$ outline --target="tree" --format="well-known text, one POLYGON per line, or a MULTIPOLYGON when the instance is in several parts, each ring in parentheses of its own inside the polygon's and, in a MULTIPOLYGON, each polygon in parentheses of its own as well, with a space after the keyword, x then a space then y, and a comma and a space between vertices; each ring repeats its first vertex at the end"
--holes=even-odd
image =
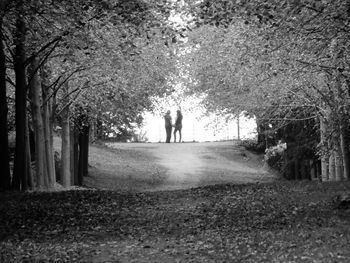
POLYGON ((71 169, 77 172, 77 182, 81 185, 83 176, 87 175, 89 133, 91 127, 107 127, 120 129, 139 124, 141 120, 141 113, 145 108, 151 109, 151 96, 165 93, 168 89, 167 84, 172 67, 170 55, 166 49, 161 35, 150 37, 147 32, 140 31, 140 27, 144 27, 144 21, 121 19, 120 21, 116 18, 107 16, 103 19, 91 22, 89 32, 87 32, 89 45, 86 46, 87 41, 73 41, 67 38, 67 44, 70 48, 70 57, 59 55, 64 53, 64 48, 59 48, 51 57, 49 63, 52 70, 52 81, 62 79, 57 84, 65 82, 69 79, 70 93, 64 93, 60 88, 57 93, 57 109, 59 120, 63 120, 62 114, 71 107, 72 113, 71 124, 78 137, 71 141, 75 148, 72 167, 76 167, 73 162, 77 162, 79 168, 71 169), (79 147, 73 142, 78 140, 79 147))
POLYGON ((7 1, 2 1, 0 4, 0 138, 1 142, 0 143, 0 168, 1 172, 0 181, 0 190, 10 190, 10 184, 11 176, 10 178, 9 158, 8 139, 7 116, 8 109, 7 105, 6 78, 6 60, 3 42, 3 24, 2 24, 4 13, 3 13, 7 4, 7 1))
POLYGON ((46 188, 49 186, 48 181, 46 176, 47 170, 47 160, 45 157, 45 134, 43 117, 41 107, 42 109, 42 90, 40 76, 38 71, 39 69, 39 59, 35 58, 29 70, 29 74, 33 77, 29 83, 29 96, 31 104, 33 124, 35 136, 35 158, 36 174, 35 174, 37 185, 40 187, 46 188))
MULTIPOLYGON (((285 108, 312 108, 315 115, 327 123, 327 129, 322 132, 321 159, 326 160, 329 155, 330 171, 338 172, 333 178, 342 178, 342 163, 344 163, 344 174, 349 175, 348 152, 349 145, 345 131, 349 128, 348 103, 349 99, 348 84, 348 30, 348 2, 344 1, 251 1, 247 2, 237 1, 207 1, 198 3, 194 8, 195 20, 199 32, 204 28, 215 36, 205 35, 196 47, 197 58, 195 62, 197 85, 201 92, 206 92, 208 105, 215 109, 226 111, 242 106, 256 114, 259 113, 258 119, 269 119, 269 123, 276 116, 269 111, 272 105, 275 112, 283 113, 285 108), (333 168, 335 164, 339 165, 337 169, 333 168)), ((283 116, 291 121, 296 118, 283 116)), ((282 120, 280 126, 286 120, 282 120)))
POLYGON ((26 99, 27 93, 26 72, 25 74, 26 67, 25 62, 26 56, 25 52, 26 30, 23 14, 24 7, 23 1, 18 1, 17 5, 18 11, 16 19, 16 27, 14 43, 15 43, 14 65, 14 69, 16 76, 16 91, 15 95, 16 109, 16 144, 12 187, 16 190, 27 190, 27 179, 28 175, 26 167, 29 167, 27 156, 26 130, 27 116, 27 110, 26 112, 27 103, 26 99))
MULTIPOLYGON (((176 33, 167 20, 171 8, 165 2, 161 5, 137 0, 127 1, 86 1, 76 0, 58 2, 36 1, 22 1, 8 2, 6 13, 0 14, 4 22, 2 38, 6 46, 2 50, 9 59, 10 65, 14 64, 14 69, 8 68, 10 75, 7 82, 16 86, 16 151, 12 184, 16 190, 24 190, 32 186, 31 179, 27 173, 30 169, 30 160, 26 148, 29 143, 26 128, 29 122, 35 133, 35 188, 52 188, 56 180, 54 168, 53 135, 54 122, 59 121, 63 124, 70 125, 81 139, 80 148, 73 139, 71 145, 81 153, 81 174, 86 174, 87 169, 89 129, 98 120, 121 129, 141 122, 141 111, 152 108, 152 96, 168 94, 174 63, 170 46, 176 33), (77 121, 72 118, 71 110, 81 113, 77 121), (31 105, 31 111, 27 112, 27 101, 28 97, 31 105), (100 102, 109 102, 108 107, 100 102), (16 75, 15 80, 10 78, 16 75), (69 85, 69 89, 63 88, 69 85)), ((65 160, 64 170, 68 172, 67 167, 72 166, 71 171, 77 171, 77 164, 68 165, 69 153, 77 157, 77 152, 69 150, 68 140, 64 139, 62 159, 65 160)), ((64 177, 66 186, 71 180, 68 175, 64 177)), ((67 139, 68 126, 64 126, 64 134, 67 139)), ((5 79, 4 69, 1 73, 1 80, 5 79)), ((6 93, 1 93, 2 99, 6 99, 6 93)), ((4 164, 8 164, 8 160, 4 159, 4 164)), ((4 180, 11 178, 8 174, 4 180)))

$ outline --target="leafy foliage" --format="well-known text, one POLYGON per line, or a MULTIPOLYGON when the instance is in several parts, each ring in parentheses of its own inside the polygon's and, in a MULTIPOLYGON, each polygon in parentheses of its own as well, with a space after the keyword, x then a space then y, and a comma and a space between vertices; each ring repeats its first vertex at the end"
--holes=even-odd
MULTIPOLYGON (((244 110, 257 117, 260 134, 269 135, 275 143, 283 132, 285 141, 292 144, 296 142, 294 155, 298 156, 301 151, 314 158, 319 138, 317 123, 318 119, 325 119, 328 125, 319 152, 326 159, 332 151, 338 151, 339 139, 343 127, 349 127, 349 96, 348 21, 349 2, 343 1, 229 1, 223 0, 217 1, 205 0, 191 6, 196 26, 190 36, 188 58, 185 62, 193 79, 190 80, 188 85, 193 92, 206 95, 205 103, 208 109, 224 114, 228 112, 235 113, 244 110)), ((342 151, 347 152, 350 144, 346 141, 342 147, 347 146, 342 151)), ((344 163, 349 158, 345 156, 344 163)))

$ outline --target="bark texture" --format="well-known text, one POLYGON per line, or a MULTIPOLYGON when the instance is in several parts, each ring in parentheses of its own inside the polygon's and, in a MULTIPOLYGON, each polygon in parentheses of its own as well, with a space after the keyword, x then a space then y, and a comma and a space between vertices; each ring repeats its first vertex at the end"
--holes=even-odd
MULTIPOLYGON (((69 113, 69 106, 67 106, 62 110, 61 114, 62 122, 62 131, 61 136, 62 140, 61 151, 61 169, 62 185, 65 187, 69 187, 71 184, 71 173, 70 160, 71 162, 70 155, 70 136, 69 113)), ((64 105, 68 105, 69 100, 68 93, 69 95, 69 90, 68 83, 66 83, 63 88, 63 95, 65 96, 65 100, 63 102, 64 105)))
POLYGON ((2 19, 0 16, 0 172, 1 170, 0 177, 0 191, 5 191, 10 190, 10 183, 11 178, 10 176, 9 159, 8 136, 7 115, 8 111, 7 102, 6 79, 6 67, 5 60, 4 47, 3 42, 1 37, 2 35, 2 19))
POLYGON ((46 188, 49 186, 46 179, 47 163, 45 148, 45 139, 44 126, 42 116, 42 109, 41 111, 42 100, 41 91, 42 93, 40 78, 39 79, 38 69, 39 63, 38 58, 35 58, 31 66, 29 71, 31 79, 30 86, 30 92, 29 92, 31 104, 33 125, 35 137, 35 169, 36 187, 41 188, 46 188))
MULTIPOLYGON (((15 104, 15 109, 16 143, 12 187, 15 190, 25 190, 26 188, 27 168, 26 170, 28 159, 27 161, 26 142, 26 121, 27 117, 26 102, 27 93, 26 84, 25 50, 25 25, 23 16, 19 12, 16 24, 15 48, 14 69, 16 77, 15 104)), ((18 5, 23 5, 22 1, 20 1, 18 5)))

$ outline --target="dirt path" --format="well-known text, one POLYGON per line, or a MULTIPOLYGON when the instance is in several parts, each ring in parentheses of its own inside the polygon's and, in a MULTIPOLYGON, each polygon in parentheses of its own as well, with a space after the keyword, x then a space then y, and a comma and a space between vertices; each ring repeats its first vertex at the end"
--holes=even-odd
POLYGON ((113 149, 106 153, 100 153, 104 149, 92 147, 89 163, 95 168, 90 173, 93 180, 88 180, 88 184, 101 188, 114 189, 130 191, 146 191, 169 190, 184 189, 207 185, 226 183, 246 183, 268 181, 273 180, 274 176, 263 169, 260 157, 246 151, 243 148, 232 142, 210 142, 206 143, 172 143, 168 144, 162 143, 114 143, 108 145, 113 149))

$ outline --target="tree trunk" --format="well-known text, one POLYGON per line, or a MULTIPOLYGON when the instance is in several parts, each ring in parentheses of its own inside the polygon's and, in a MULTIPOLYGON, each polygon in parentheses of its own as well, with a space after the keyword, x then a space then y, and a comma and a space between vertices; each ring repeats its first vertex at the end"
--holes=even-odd
POLYGON ((74 129, 71 125, 70 127, 70 167, 71 181, 71 185, 75 185, 76 184, 75 179, 76 174, 75 171, 76 162, 75 157, 75 138, 74 129))
POLYGON ((46 180, 47 178, 48 187, 50 188, 54 187, 55 181, 56 183, 56 178, 54 166, 54 154, 51 140, 52 140, 51 136, 51 132, 50 130, 52 126, 50 124, 50 119, 49 100, 47 100, 48 96, 48 88, 44 86, 42 86, 42 100, 47 102, 42 105, 43 110, 42 113, 43 117, 44 129, 44 139, 47 167, 47 173, 46 180))
POLYGON ((39 67, 39 62, 38 58, 35 58, 30 68, 30 74, 31 81, 29 86, 30 90, 29 94, 31 103, 32 114, 33 124, 35 136, 35 176, 37 185, 36 185, 39 189, 48 187, 45 179, 47 170, 47 162, 45 148, 45 138, 44 127, 41 108, 42 100, 41 94, 42 90, 40 79, 37 70, 38 65, 39 67))
POLYGON ((61 160, 61 168, 62 184, 64 187, 68 187, 71 185, 70 158, 70 139, 69 122, 69 118, 67 113, 62 113, 62 135, 61 160))
POLYGON ((285 178, 290 180, 291 179, 292 179, 294 175, 293 174, 293 164, 291 159, 290 161, 289 147, 289 145, 283 155, 283 159, 284 167, 283 169, 284 175, 285 178))
POLYGON ((264 127, 264 123, 263 125, 257 116, 256 118, 257 130, 257 141, 258 145, 262 145, 266 143, 266 137, 264 131, 265 131, 264 127))
MULTIPOLYGON (((23 17, 20 13, 17 18, 16 27, 15 46, 16 44, 14 63, 14 68, 16 77, 15 102, 15 110, 16 142, 14 163, 14 167, 12 187, 15 190, 22 190, 22 186, 24 188, 25 181, 27 177, 27 173, 26 166, 27 161, 26 142, 26 117, 27 113, 26 106, 26 83, 25 60, 25 25, 23 17)), ((19 6, 24 5, 20 1, 19 6)))
MULTIPOLYGON (((62 111, 61 115, 62 121, 62 131, 61 136, 62 140, 61 155, 61 169, 62 183, 64 187, 68 187, 71 185, 70 158, 70 135, 69 114, 69 106, 66 106, 62 111)), ((66 99, 63 102, 64 105, 67 105, 69 101, 69 96, 68 98, 69 90, 68 83, 66 83, 63 87, 63 95, 66 99)))
POLYGON ((76 127, 74 127, 71 131, 71 153, 72 151, 71 158, 71 172, 73 181, 73 185, 79 185, 79 175, 78 171, 79 165, 79 135, 78 131, 76 127))
POLYGON ((300 178, 301 180, 305 180, 307 176, 306 173, 305 161, 303 160, 301 160, 300 163, 300 178))
POLYGON ((89 151, 90 133, 90 126, 84 126, 84 156, 83 154, 84 160, 84 171, 83 175, 86 176, 88 176, 88 161, 89 151))
POLYGON ((102 140, 105 139, 103 135, 104 134, 103 131, 103 127, 101 119, 102 119, 101 113, 99 113, 97 118, 95 126, 96 128, 95 127, 96 132, 96 136, 98 140, 102 140))
POLYGON ((304 180, 311 180, 311 170, 310 161, 308 160, 302 160, 301 163, 301 179, 304 180))
POLYGON ((55 96, 53 96, 49 101, 49 108, 48 106, 49 114, 49 136, 48 134, 49 139, 49 143, 53 157, 52 160, 52 170, 53 168, 52 175, 52 179, 55 183, 57 181, 56 176, 55 161, 54 157, 55 153, 54 144, 54 134, 55 116, 55 96))
POLYGON ((81 133, 80 131, 78 140, 79 142, 79 149, 78 166, 78 174, 77 178, 78 180, 78 184, 80 187, 83 183, 83 178, 84 162, 84 158, 83 149, 84 151, 83 142, 83 137, 81 133))
POLYGON ((336 171, 335 166, 335 155, 334 151, 332 151, 329 157, 329 163, 328 167, 329 171, 329 181, 335 181, 335 175, 336 171))
POLYGON ((41 77, 42 94, 43 100, 47 102, 42 106, 43 110, 43 115, 46 118, 43 118, 45 130, 45 137, 48 143, 46 147, 49 154, 48 159, 49 163, 48 164, 49 176, 51 182, 52 180, 52 186, 56 181, 56 176, 55 153, 53 143, 53 132, 55 120, 55 115, 56 93, 52 97, 49 93, 49 88, 48 84, 49 82, 48 78, 47 67, 44 65, 41 69, 40 73, 41 77), (51 97, 48 101, 47 99, 50 95, 51 97))
MULTIPOLYGON (((326 155, 325 151, 324 150, 321 156, 321 176, 320 180, 324 182, 329 180, 328 166, 329 160, 326 155)), ((325 144, 326 146, 327 140, 326 135, 327 129, 327 125, 323 117, 320 117, 320 143, 323 148, 325 144)))
POLYGON ((80 128, 79 139, 79 157, 78 176, 78 181, 79 185, 82 185, 83 181, 83 177, 88 175, 88 162, 89 142, 89 126, 84 125, 80 128))
POLYGON ((297 159, 295 159, 294 164, 294 176, 295 180, 300 180, 299 164, 299 160, 297 159))
POLYGON ((343 170, 344 172, 342 157, 341 152, 340 145, 341 144, 337 143, 334 155, 335 174, 335 180, 338 181, 342 181, 343 179, 343 170))
POLYGON ((322 182, 322 178, 321 165, 321 161, 318 160, 316 163, 316 172, 318 180, 322 182))
POLYGON ((317 179, 317 175, 316 168, 315 160, 309 160, 310 174, 310 179, 313 180, 317 179))
POLYGON ((26 157, 28 161, 26 163, 27 176, 26 180, 24 184, 23 190, 32 189, 33 189, 34 184, 33 183, 33 178, 31 162, 32 158, 31 158, 30 139, 29 122, 27 119, 26 126, 26 157))
POLYGON ((240 117, 238 112, 237 117, 237 140, 240 140, 240 117))
POLYGON ((349 148, 348 138, 346 132, 346 130, 343 124, 341 124, 340 127, 340 141, 343 160, 344 172, 344 179, 349 180, 350 180, 350 162, 349 148))
POLYGON ((8 110, 7 103, 6 80, 6 69, 4 48, 2 38, 1 39, 2 33, 2 17, 0 17, 0 172, 1 170, 0 177, 0 191, 5 191, 10 190, 11 179, 9 163, 8 135, 7 116, 8 110))

